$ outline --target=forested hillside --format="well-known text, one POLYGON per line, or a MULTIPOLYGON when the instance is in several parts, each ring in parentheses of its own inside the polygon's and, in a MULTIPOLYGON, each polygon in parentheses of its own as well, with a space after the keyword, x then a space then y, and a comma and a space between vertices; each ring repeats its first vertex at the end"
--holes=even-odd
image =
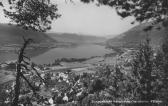
POLYGON ((168 29, 167 27, 163 27, 163 25, 162 24, 158 24, 154 26, 154 27, 151 31, 147 32, 144 31, 144 29, 148 26, 152 24, 150 23, 145 23, 134 27, 126 32, 121 34, 114 38, 108 40, 107 43, 108 46, 121 47, 128 47, 133 48, 131 47, 136 47, 138 46, 140 42, 144 41, 147 37, 147 36, 149 37, 151 41, 151 45, 155 48, 159 46, 161 44, 163 37, 167 35, 167 29, 168 29))

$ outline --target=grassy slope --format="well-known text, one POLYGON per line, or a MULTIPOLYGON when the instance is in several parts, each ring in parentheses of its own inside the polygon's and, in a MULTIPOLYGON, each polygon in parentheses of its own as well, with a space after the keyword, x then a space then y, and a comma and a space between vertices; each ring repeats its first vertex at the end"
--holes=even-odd
MULTIPOLYGON (((108 46, 112 46, 117 47, 117 46, 128 47, 137 47, 137 44, 138 46, 140 42, 144 41, 147 37, 147 33, 143 31, 144 28, 150 24, 148 23, 144 24, 142 24, 135 27, 122 34, 121 34, 114 38, 108 40, 107 43, 108 46)), ((161 26, 161 29, 159 30, 155 28, 152 31, 148 32, 149 37, 151 40, 151 45, 156 48, 157 47, 160 45, 163 38, 166 34, 167 32, 167 28, 163 28, 161 24, 158 24, 154 27, 158 27, 161 26)))
POLYGON ((53 42, 55 41, 44 33, 36 32, 28 30, 24 30, 18 27, 10 25, 4 24, 0 24, 0 42, 1 46, 3 44, 19 44, 23 43, 23 39, 22 36, 26 37, 24 38, 29 38, 33 39, 35 43, 46 43, 53 42))

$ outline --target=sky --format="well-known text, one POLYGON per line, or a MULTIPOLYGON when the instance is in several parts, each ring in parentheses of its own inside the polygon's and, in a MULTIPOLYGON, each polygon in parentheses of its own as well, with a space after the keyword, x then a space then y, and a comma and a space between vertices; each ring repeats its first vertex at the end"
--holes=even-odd
MULTIPOLYGON (((56 3, 58 7, 58 11, 61 15, 61 17, 57 19, 52 22, 52 29, 49 31, 47 32, 67 33, 74 33, 87 35, 104 36, 114 36, 122 33, 126 31, 135 26, 130 23, 135 19, 133 17, 129 17, 125 19, 123 19, 119 16, 118 16, 113 8, 106 6, 97 6, 93 3, 89 4, 85 4, 80 2, 77 0, 72 0, 75 2, 73 3, 68 1, 70 0, 52 0, 52 2, 56 3)), ((10 19, 6 19, 3 14, 2 10, 0 10, 0 21, 1 19, 0 23, 8 23, 10 19)))

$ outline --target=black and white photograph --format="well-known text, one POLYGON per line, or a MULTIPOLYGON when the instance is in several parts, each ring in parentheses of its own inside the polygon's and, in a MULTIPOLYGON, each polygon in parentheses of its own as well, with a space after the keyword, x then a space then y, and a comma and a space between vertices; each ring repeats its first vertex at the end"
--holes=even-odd
POLYGON ((168 0, 0 0, 0 106, 168 106, 168 0))

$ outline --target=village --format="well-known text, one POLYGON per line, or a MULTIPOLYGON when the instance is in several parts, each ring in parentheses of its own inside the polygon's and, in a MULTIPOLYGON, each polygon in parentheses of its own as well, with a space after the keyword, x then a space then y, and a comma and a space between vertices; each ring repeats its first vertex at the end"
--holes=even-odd
MULTIPOLYGON (((28 66, 29 70, 27 69, 22 69, 22 71, 31 84, 31 85, 36 91, 36 93, 32 90, 30 86, 26 81, 22 79, 22 83, 20 99, 23 101, 20 103, 29 102, 35 106, 56 106, 56 104, 58 104, 77 103, 81 101, 86 97, 91 98, 95 98, 96 93, 95 95, 94 89, 98 89, 93 87, 93 85, 95 82, 95 78, 99 78, 100 76, 100 71, 102 71, 102 67, 108 68, 107 63, 105 63, 105 61, 109 63, 109 56, 107 61, 101 57, 94 57, 96 58, 92 58, 89 60, 85 60, 81 62, 75 62, 77 61, 69 62, 60 62, 59 64, 41 65, 37 65, 33 63, 32 63, 28 66)), ((16 61, 12 61, 1 64, 1 73, 3 73, 2 78, 1 76, 0 84, 3 85, 1 92, 4 91, 4 95, 8 95, 8 94, 13 92, 14 91, 15 79, 16 65, 16 61), (4 69, 4 74, 3 72, 4 69)), ((115 63, 116 61, 116 64, 123 64, 124 61, 128 63, 130 61, 127 57, 132 54, 131 50, 128 50, 128 51, 119 56, 113 57, 112 56, 113 63, 111 63, 111 65, 115 63)), ((5 100, 6 101, 0 101, 7 104, 11 102, 11 96, 9 97, 3 96, 5 100)), ((107 95, 107 98, 111 95, 104 91, 105 93, 105 98, 107 95)), ((83 60, 81 59, 76 59, 79 60, 83 60)))

